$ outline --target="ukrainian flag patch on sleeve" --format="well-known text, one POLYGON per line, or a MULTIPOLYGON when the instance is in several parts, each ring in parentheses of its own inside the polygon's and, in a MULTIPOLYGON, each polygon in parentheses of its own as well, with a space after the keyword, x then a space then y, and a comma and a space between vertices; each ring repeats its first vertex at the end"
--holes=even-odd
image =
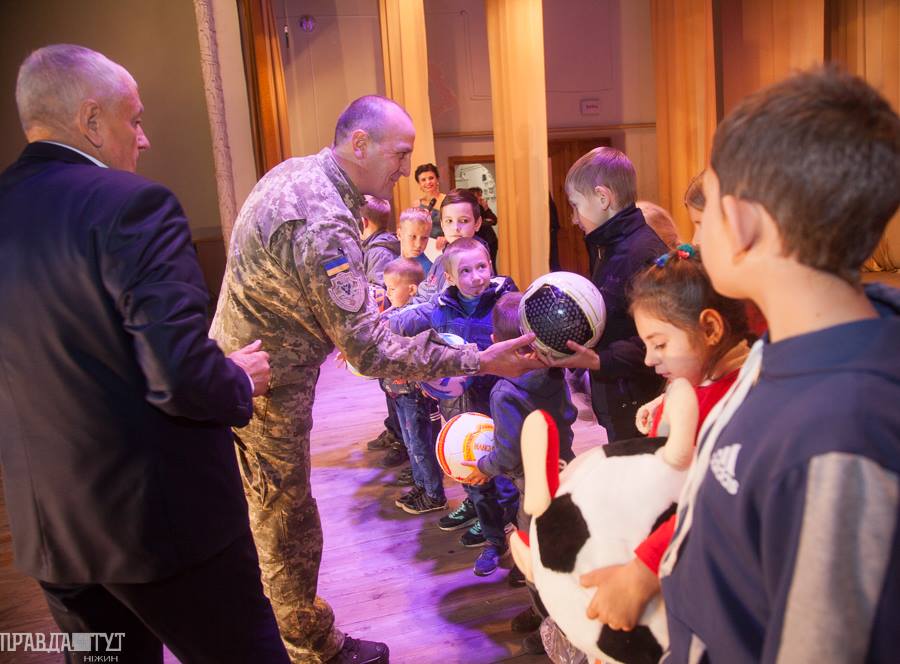
POLYGON ((327 276, 332 277, 342 272, 348 271, 350 268, 346 256, 341 255, 323 263, 327 276))

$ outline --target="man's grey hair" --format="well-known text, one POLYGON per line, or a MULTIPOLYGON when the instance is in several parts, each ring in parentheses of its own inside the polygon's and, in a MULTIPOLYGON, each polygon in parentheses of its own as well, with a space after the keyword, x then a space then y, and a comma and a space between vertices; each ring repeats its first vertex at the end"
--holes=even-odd
POLYGON ((22 64, 19 70, 16 88, 16 100, 21 124, 27 133, 33 126, 44 126, 65 129, 72 127, 79 107, 84 100, 93 99, 101 103, 115 103, 132 86, 136 87, 135 81, 125 68, 100 53, 81 46, 68 44, 57 44, 41 48, 31 53, 22 64))
POLYGON ((340 115, 336 125, 334 140, 334 146, 338 146, 350 137, 351 133, 359 129, 365 130, 373 140, 378 141, 382 140, 390 111, 397 108, 411 120, 407 111, 393 100, 377 95, 368 95, 359 98, 350 103, 340 115))

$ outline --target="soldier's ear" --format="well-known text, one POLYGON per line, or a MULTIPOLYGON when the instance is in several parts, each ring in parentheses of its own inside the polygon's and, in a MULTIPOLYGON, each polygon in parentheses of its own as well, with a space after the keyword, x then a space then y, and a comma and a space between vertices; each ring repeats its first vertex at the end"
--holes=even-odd
POLYGON ((365 130, 361 129, 355 129, 351 136, 351 146, 355 157, 360 160, 366 157, 369 147, 371 138, 365 130))

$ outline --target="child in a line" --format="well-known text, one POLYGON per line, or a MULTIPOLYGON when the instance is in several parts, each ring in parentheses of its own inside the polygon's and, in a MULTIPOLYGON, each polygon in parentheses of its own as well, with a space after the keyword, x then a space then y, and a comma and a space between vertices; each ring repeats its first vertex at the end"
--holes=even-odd
MULTIPOLYGON (((422 268, 425 275, 433 265, 424 253, 428 240, 431 227, 431 219, 427 211, 417 208, 409 208, 400 213, 398 222, 397 233, 399 244, 400 257, 416 260, 422 268)), ((388 415, 385 421, 385 431, 368 445, 369 450, 388 449, 380 463, 383 467, 394 467, 403 464, 408 458, 406 447, 403 441, 393 399, 387 398, 388 415)), ((408 467, 401 471, 393 483, 396 486, 413 486, 412 469, 408 467)), ((386 294, 388 301, 393 304, 390 300, 390 294, 386 294)))
MULTIPOLYGON (((532 411, 540 409, 554 417, 558 433, 560 461, 569 462, 574 458, 572 425, 578 415, 572 403, 563 368, 545 368, 529 372, 517 378, 500 378, 491 390, 490 409, 494 425, 494 450, 480 459, 478 463, 462 462, 473 468, 468 481, 475 484, 486 482, 492 477, 503 475, 512 480, 520 494, 516 528, 528 533, 531 519, 523 510, 524 480, 520 437, 524 420, 532 411)), ((492 340, 498 342, 519 337, 521 333, 518 311, 523 294, 512 291, 502 296, 494 308, 492 316, 493 329, 492 340)), ((529 587, 534 604, 513 618, 512 623, 514 631, 531 632, 525 639, 525 651, 534 651, 540 642, 540 635, 537 631, 542 619, 540 603, 533 588, 529 587)), ((516 585, 515 579, 521 573, 515 568, 510 572, 511 584, 516 585)), ((520 585, 526 584, 522 575, 520 585)))
MULTIPOLYGON (((442 254, 449 286, 434 299, 408 307, 388 319, 393 332, 409 336, 431 329, 438 332, 455 334, 483 349, 491 345, 492 311, 500 296, 516 287, 509 277, 491 277, 492 269, 487 247, 473 238, 458 238, 442 254)), ((475 563, 474 574, 483 576, 493 573, 507 550, 504 526, 516 511, 518 492, 513 483, 501 476, 481 485, 463 485, 474 515, 468 517, 467 508, 446 516, 439 524, 444 530, 456 529, 456 522, 477 515, 479 521, 462 536, 461 543, 468 547, 485 547, 475 563)), ((441 413, 447 420, 463 412, 477 412, 490 415, 490 392, 497 378, 492 376, 477 376, 460 396, 439 401, 441 413)))
POLYGON ((706 202, 700 231, 703 263, 716 290, 732 298, 748 298, 759 306, 769 325, 769 334, 754 345, 734 385, 701 430, 697 453, 679 502, 676 530, 660 565, 670 644, 666 662, 896 662, 900 618, 900 292, 885 286, 861 286, 859 270, 876 246, 900 199, 900 119, 887 101, 863 81, 830 68, 795 75, 744 99, 717 127, 703 186, 706 202))
POLYGON ((387 201, 367 194, 365 198, 366 202, 361 211, 362 219, 361 242, 364 256, 364 265, 368 283, 383 287, 384 283, 382 275, 385 266, 400 255, 400 244, 398 238, 387 230, 390 219, 390 205, 387 201))
MULTIPOLYGON (((476 197, 467 189, 453 189, 444 198, 440 208, 441 226, 444 238, 448 246, 462 238, 474 238, 489 250, 487 243, 476 235, 482 224, 481 208, 476 197)), ((443 291, 447 284, 443 254, 436 258, 424 281, 420 286, 416 301, 423 301, 431 298, 443 291)), ((493 263, 491 267, 493 274, 493 263)))
MULTIPOLYGON (((394 501, 397 507, 412 515, 447 509, 447 502, 443 485, 443 474, 438 464, 435 453, 435 442, 440 429, 440 415, 436 402, 423 394, 415 381, 381 379, 382 389, 393 402, 403 439, 410 461, 413 487, 394 501)), ((388 319, 401 313, 414 295, 424 275, 419 263, 411 258, 399 258, 385 266, 384 275, 388 298, 394 306, 383 314, 388 319)))
POLYGON ((604 333, 595 349, 585 348, 572 341, 567 342, 574 354, 564 359, 551 361, 554 366, 589 370, 593 411, 599 424, 605 428, 610 441, 635 437, 638 433, 633 422, 638 406, 659 395, 663 382, 643 364, 644 350, 628 308, 627 291, 633 276, 669 249, 647 222, 636 204, 636 174, 632 163, 625 154, 611 147, 599 147, 581 157, 570 169, 566 177, 565 187, 573 212, 573 223, 583 231, 590 249, 599 256, 591 279, 604 297, 607 318, 604 333))
POLYGON ((425 253, 432 224, 431 217, 427 210, 420 208, 408 208, 401 212, 398 223, 397 233, 400 243, 400 257, 414 259, 421 265, 423 272, 427 275, 432 267, 432 263, 425 253))
MULTIPOLYGON (((645 363, 668 381, 683 378, 694 385, 699 407, 698 431, 709 412, 733 384, 750 348, 746 340, 748 333, 744 303, 715 293, 695 249, 690 245, 680 245, 677 249, 660 257, 655 264, 635 277, 631 295, 631 309, 639 333, 646 346, 645 363)), ((660 559, 671 538, 675 519, 674 515, 636 549, 636 556, 630 563, 602 568, 588 574, 581 580, 585 586, 598 586, 589 608, 588 615, 616 629, 633 629, 650 599, 659 592, 658 568, 660 559)), ((664 395, 638 409, 636 426, 642 433, 655 436, 667 436, 667 418, 664 395)))

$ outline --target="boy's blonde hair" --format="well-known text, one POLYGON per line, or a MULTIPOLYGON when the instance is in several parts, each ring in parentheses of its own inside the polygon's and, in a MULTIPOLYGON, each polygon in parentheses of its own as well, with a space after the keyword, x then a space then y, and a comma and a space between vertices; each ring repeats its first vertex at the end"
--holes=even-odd
POLYGON ((442 255, 443 257, 445 269, 456 276, 456 266, 459 254, 477 249, 483 252, 489 264, 491 262, 489 251, 483 243, 473 237, 462 237, 446 247, 442 255))
POLYGON ((423 281, 425 277, 424 270, 420 263, 414 259, 401 257, 390 262, 385 266, 383 274, 386 276, 397 275, 404 283, 417 285, 423 281))
POLYGON ((614 201, 614 208, 620 210, 636 202, 636 174, 633 164, 623 152, 611 147, 598 147, 579 158, 568 171, 565 182, 565 190, 573 190, 585 195, 594 195, 595 186, 603 186, 610 190, 614 201))
POLYGON ((380 229, 386 229, 389 223, 391 212, 391 207, 389 202, 383 199, 369 195, 365 195, 365 201, 360 214, 380 229))
POLYGON ((399 216, 398 227, 405 222, 412 222, 432 225, 432 220, 431 215, 427 209, 419 207, 409 207, 411 208, 404 209, 399 216))
POLYGON ((660 238, 670 249, 674 249, 678 242, 677 230, 673 219, 667 210, 652 202, 648 201, 637 201, 636 205, 642 212, 646 222, 656 233, 660 238))

